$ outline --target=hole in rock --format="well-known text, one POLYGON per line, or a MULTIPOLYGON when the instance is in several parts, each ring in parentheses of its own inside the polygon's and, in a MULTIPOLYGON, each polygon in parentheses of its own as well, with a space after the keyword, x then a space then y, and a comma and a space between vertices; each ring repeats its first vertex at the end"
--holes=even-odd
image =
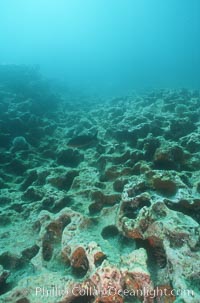
POLYGON ((109 226, 108 226, 103 229, 101 234, 104 239, 107 239, 112 238, 118 236, 119 232, 116 226, 112 225, 111 225, 109 226))
POLYGON ((24 209, 22 204, 17 203, 13 203, 10 208, 14 210, 18 213, 24 212, 23 211, 24 209))
POLYGON ((72 201, 71 197, 67 196, 65 196, 65 197, 57 201, 55 201, 54 205, 52 207, 52 212, 55 213, 59 212, 61 210, 66 207, 69 207, 71 205, 72 201))
POLYGON ((101 265, 106 258, 106 255, 102 255, 102 257, 95 261, 95 266, 97 267, 101 266, 101 265))
POLYGON ((36 256, 39 251, 39 246, 35 245, 33 245, 33 246, 26 249, 22 251, 22 255, 25 260, 30 260, 34 257, 36 256))
POLYGON ((163 170, 177 170, 178 168, 177 164, 175 162, 169 161, 156 161, 154 164, 154 169, 163 170))
POLYGON ((124 216, 130 219, 134 219, 132 220, 136 219, 139 212, 139 210, 130 206, 127 206, 124 210, 124 216))
POLYGON ((85 296, 87 295, 83 296, 76 297, 69 302, 72 303, 90 303, 94 302, 94 299, 96 299, 92 296, 85 296))
POLYGON ((165 203, 169 209, 183 213, 185 215, 189 216, 194 219, 197 223, 200 223, 200 200, 195 200, 193 204, 190 204, 188 201, 184 200, 177 203, 176 204, 168 200, 164 200, 165 203))
POLYGON ((180 178, 188 187, 192 187, 192 185, 190 181, 188 176, 183 174, 184 175, 180 175, 180 178))
POLYGON ((8 252, 4 253, 0 256, 0 264, 5 268, 3 269, 8 270, 12 269, 15 270, 15 269, 17 270, 21 268, 25 265, 25 263, 23 259, 18 257, 19 256, 9 254, 8 252))
MULTIPOLYGON (((72 268, 72 275, 76 278, 82 278, 86 275, 87 271, 87 269, 81 268, 72 268)), ((78 300, 77 302, 79 302, 78 300)))
POLYGON ((149 242, 148 240, 136 239, 136 246, 139 250, 139 248, 143 248, 146 250, 148 258, 147 263, 149 270, 155 282, 157 278, 157 273, 159 269, 161 269, 165 268, 167 264, 167 260, 166 255, 164 249, 161 245, 159 246, 152 246, 149 242))
POLYGON ((124 216, 130 219, 136 219, 140 210, 145 206, 148 207, 152 206, 151 205, 150 201, 143 201, 137 206, 133 205, 130 203, 125 204, 124 207, 123 212, 124 210, 124 216))
POLYGON ((121 254, 128 254, 132 252, 132 251, 136 249, 136 244, 135 239, 128 238, 122 235, 120 235, 118 241, 119 250, 121 254))
POLYGON ((44 238, 42 244, 42 255, 44 260, 46 261, 50 261, 53 255, 53 249, 54 251, 53 244, 54 236, 53 232, 47 232, 44 236, 44 238))
POLYGON ((26 298, 22 298, 18 300, 17 299, 16 303, 30 303, 30 301, 26 298))
POLYGON ((95 202, 93 203, 88 207, 90 215, 95 215, 99 213, 102 209, 103 208, 103 204, 101 203, 95 202))
POLYGON ((10 283, 2 282, 0 285, 0 296, 10 291, 13 287, 14 286, 10 283))

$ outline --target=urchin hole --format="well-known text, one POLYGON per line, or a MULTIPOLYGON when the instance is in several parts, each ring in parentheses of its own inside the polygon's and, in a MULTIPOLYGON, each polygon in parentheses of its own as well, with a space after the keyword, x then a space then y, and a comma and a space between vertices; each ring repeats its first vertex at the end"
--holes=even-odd
POLYGON ((116 226, 115 225, 111 225, 106 227, 102 230, 101 235, 104 239, 107 239, 112 238, 118 236, 119 232, 116 226))
POLYGON ((83 295, 85 296, 80 296, 76 297, 73 299, 72 299, 71 303, 92 303, 94 299, 94 297, 92 296, 83 295))

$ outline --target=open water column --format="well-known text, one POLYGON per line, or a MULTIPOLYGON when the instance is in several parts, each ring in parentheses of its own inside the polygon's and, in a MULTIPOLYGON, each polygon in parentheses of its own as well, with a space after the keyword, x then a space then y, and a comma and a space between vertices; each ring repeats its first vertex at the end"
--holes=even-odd
POLYGON ((0 0, 0 303, 131 303, 200 303, 200 91, 200 0, 8 0, 0 0))

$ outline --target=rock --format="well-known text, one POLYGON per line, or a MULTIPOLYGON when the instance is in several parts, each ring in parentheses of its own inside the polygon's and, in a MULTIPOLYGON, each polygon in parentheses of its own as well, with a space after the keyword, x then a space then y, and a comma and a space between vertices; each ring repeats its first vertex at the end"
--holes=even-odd
POLYGON ((28 187, 32 185, 33 182, 37 180, 38 177, 37 172, 36 170, 32 170, 28 172, 27 175, 27 176, 23 182, 20 187, 20 189, 24 191, 25 189, 26 191, 28 187))
POLYGON ((157 148, 158 149, 160 145, 160 140, 152 136, 149 136, 145 139, 139 139, 138 142, 138 146, 137 144, 138 149, 142 149, 143 148, 145 152, 145 159, 150 160, 152 159, 154 154, 157 148))
POLYGON ((184 164, 185 160, 185 156, 183 151, 181 147, 177 146, 169 146, 167 147, 161 147, 156 149, 154 156, 154 163, 156 168, 161 169, 169 170, 171 169, 180 170, 181 166, 184 164))
POLYGON ((102 205, 104 208, 104 206, 113 205, 119 202, 120 198, 120 194, 114 194, 106 195, 104 194, 100 191, 95 191, 91 193, 91 199, 96 203, 102 205))
POLYGON ((127 179, 125 179, 119 178, 121 179, 117 179, 113 184, 113 189, 118 192, 122 192, 125 184, 128 182, 127 179))
POLYGON ((168 196, 175 195, 177 191, 176 183, 173 181, 168 177, 164 177, 158 178, 160 177, 154 177, 153 180, 153 185, 156 191, 163 193, 165 195, 170 195, 168 196))
POLYGON ((17 159, 13 159, 10 163, 6 165, 6 169, 9 170, 7 171, 13 173, 15 175, 19 175, 19 176, 23 175, 25 171, 29 168, 30 168, 24 161, 17 159))
MULTIPOLYGON (((164 203, 152 195, 150 207, 144 206, 139 212, 137 216, 133 217, 127 216, 125 206, 128 202, 129 205, 133 204, 136 208, 143 194, 130 198, 130 192, 134 196, 134 190, 130 191, 130 187, 126 186, 122 198, 119 214, 118 228, 126 237, 137 239, 148 240, 150 247, 157 250, 156 256, 158 263, 166 269, 171 280, 174 288, 184 289, 190 286, 192 289, 193 281, 192 276, 199 277, 199 272, 198 265, 195 270, 192 266, 194 259, 196 264, 200 263, 200 255, 193 249, 199 244, 199 225, 190 217, 168 209, 164 203), (164 259, 165 257, 168 263, 162 263, 164 259)), ((191 294, 186 300, 186 296, 183 294, 179 297, 188 302, 192 302, 192 298, 191 294)), ((156 274, 161 275, 159 279, 162 280, 162 270, 156 274)), ((196 298, 200 295, 195 291, 195 296, 196 298)))
POLYGON ((3 268, 0 264, 0 296, 3 291, 3 288, 5 285, 7 279, 9 275, 9 271, 3 269, 3 268))
POLYGON ((69 224, 74 224, 71 223, 72 217, 74 221, 79 215, 72 211, 68 208, 64 208, 62 211, 57 214, 53 215, 47 211, 42 211, 36 223, 40 228, 40 235, 39 240, 37 244, 39 248, 39 252, 32 260, 32 262, 36 268, 41 268, 46 266, 44 262, 49 262, 58 253, 56 244, 60 242, 61 243, 62 234, 65 228, 69 224))
POLYGON ((48 182, 52 185, 61 190, 65 190, 68 191, 71 187, 72 184, 75 177, 79 175, 78 171, 74 170, 70 170, 72 171, 69 171, 65 174, 61 176, 54 177, 50 177, 48 178, 48 182))
POLYGON ((71 265, 74 269, 78 270, 82 270, 87 271, 89 267, 89 264, 86 253, 83 247, 78 247, 73 253, 71 257, 71 265))
POLYGON ((25 138, 22 136, 17 136, 19 137, 15 137, 12 142, 12 152, 20 151, 23 150, 27 150, 29 149, 29 145, 25 138))
POLYGON ((197 133, 190 133, 190 134, 184 137, 182 137, 180 141, 182 146, 187 149, 190 153, 197 153, 199 151, 200 147, 200 135, 197 133))
POLYGON ((43 194, 41 190, 39 190, 36 188, 32 186, 29 186, 25 192, 23 193, 22 198, 22 199, 26 201, 26 200, 33 201, 38 201, 42 200, 43 196, 43 194))
POLYGON ((145 250, 141 248, 138 250, 136 250, 130 254, 122 257, 122 276, 124 287, 125 289, 129 291, 131 298, 131 293, 133 297, 138 297, 144 301, 142 302, 154 302, 154 298, 152 298, 150 294, 151 294, 154 288, 152 280, 149 272, 147 268, 147 255, 145 250))
POLYGON ((67 150, 62 150, 58 152, 57 156, 57 160, 58 164, 71 167, 76 167, 82 162, 84 158, 83 154, 81 154, 78 150, 70 149, 65 149, 67 150))
POLYGON ((194 123, 186 119, 178 119, 176 120, 172 120, 170 124, 170 130, 167 136, 167 138, 169 138, 175 140, 175 141, 180 138, 185 136, 194 131, 195 129, 196 128, 194 123))

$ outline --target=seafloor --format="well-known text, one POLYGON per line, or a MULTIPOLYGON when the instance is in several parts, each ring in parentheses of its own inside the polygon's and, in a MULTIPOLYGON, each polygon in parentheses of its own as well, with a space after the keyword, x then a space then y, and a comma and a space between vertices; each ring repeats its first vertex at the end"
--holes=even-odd
POLYGON ((0 266, 0 302, 17 303, 76 303, 171 302, 200 303, 200 119, 200 92, 195 90, 156 90, 138 94, 133 92, 125 97, 103 98, 79 96, 65 90, 61 87, 54 92, 49 84, 40 77, 37 70, 25 67, 9 66, 2 66, 0 70, 0 266))

